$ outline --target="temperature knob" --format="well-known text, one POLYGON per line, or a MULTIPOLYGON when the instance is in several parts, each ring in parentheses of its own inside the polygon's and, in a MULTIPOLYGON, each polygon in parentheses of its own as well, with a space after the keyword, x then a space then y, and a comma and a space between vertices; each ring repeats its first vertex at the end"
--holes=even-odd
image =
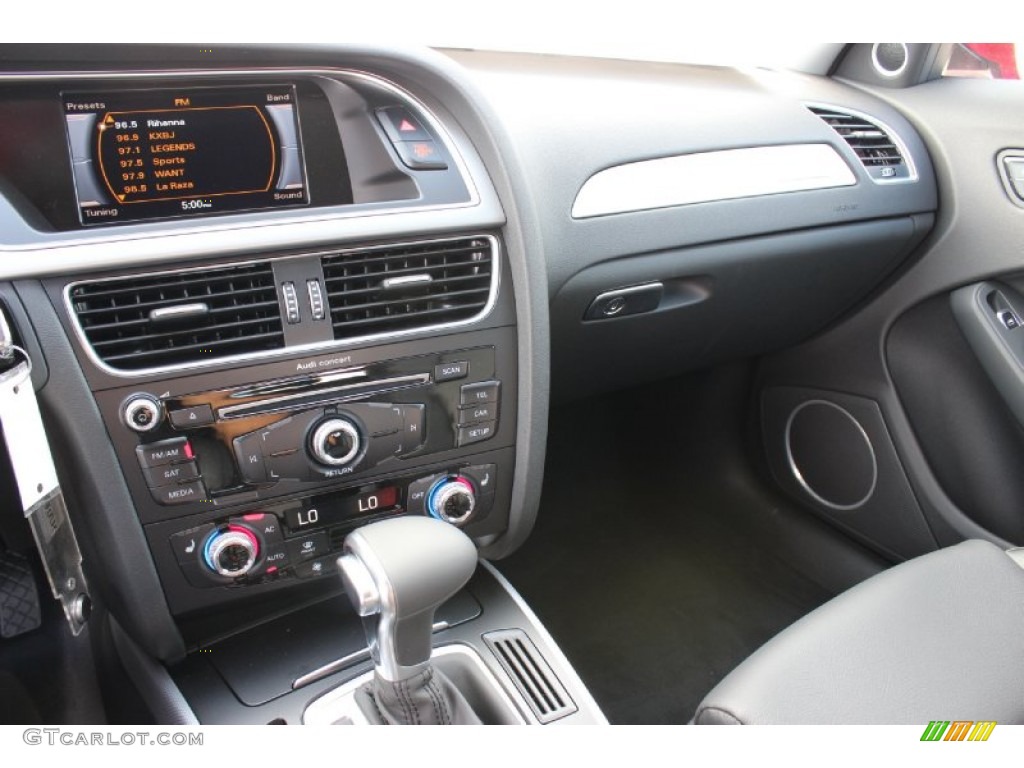
POLYGON ((245 575, 252 569, 260 553, 259 541, 254 533, 248 529, 237 525, 230 525, 226 528, 215 532, 207 539, 203 552, 203 560, 210 570, 224 577, 237 577, 245 575))
POLYGON ((470 481, 462 476, 444 478, 436 483, 428 494, 426 507, 428 512, 431 516, 457 526, 465 524, 472 515, 476 505, 475 491, 470 481))
POLYGON ((314 430, 311 441, 312 454, 317 461, 330 466, 343 466, 351 462, 360 452, 362 445, 362 439, 358 429, 350 420, 340 417, 334 417, 323 422, 314 430))

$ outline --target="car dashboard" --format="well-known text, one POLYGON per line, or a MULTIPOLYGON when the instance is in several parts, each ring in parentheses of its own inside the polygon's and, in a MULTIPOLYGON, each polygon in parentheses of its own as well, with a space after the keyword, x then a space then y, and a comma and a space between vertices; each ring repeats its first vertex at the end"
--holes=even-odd
MULTIPOLYGON (((286 646, 284 619, 295 606, 318 606, 341 590, 334 565, 348 533, 367 523, 400 515, 431 515, 461 527, 485 557, 498 562, 525 542, 538 514, 549 405, 792 347, 846 317, 906 264, 937 222, 938 190, 930 156, 917 130, 884 98, 846 82, 795 73, 481 52, 285 46, 8 46, 0 60, 0 300, 34 365, 32 375, 95 602, 141 654, 167 665, 203 722, 296 719, 298 680, 332 656, 320 652, 283 671, 264 652, 269 643, 286 646), (231 651, 211 660, 198 655, 211 646, 231 651)), ((925 531, 908 528, 891 537, 880 515, 851 519, 786 469, 785 450, 768 452, 781 484, 900 558, 923 550, 925 531)), ((784 392, 767 402, 766 429, 784 432, 791 404, 784 392)), ((475 608, 455 605, 450 624, 475 608)))

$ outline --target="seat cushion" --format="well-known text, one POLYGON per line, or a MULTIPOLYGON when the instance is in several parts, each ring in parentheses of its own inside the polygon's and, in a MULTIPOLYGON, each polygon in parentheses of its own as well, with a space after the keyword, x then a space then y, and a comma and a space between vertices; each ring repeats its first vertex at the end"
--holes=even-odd
POLYGON ((973 540, 899 564, 841 594, 780 633, 742 663, 706 696, 693 718, 696 724, 926 724, 932 720, 992 720, 1002 723, 1024 723, 1024 570, 1001 549, 987 542, 973 540))

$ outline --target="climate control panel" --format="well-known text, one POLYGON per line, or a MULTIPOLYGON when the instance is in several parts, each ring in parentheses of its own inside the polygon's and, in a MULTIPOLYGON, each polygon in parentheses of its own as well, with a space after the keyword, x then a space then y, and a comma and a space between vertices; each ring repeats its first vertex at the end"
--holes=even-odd
POLYGON ((484 520, 493 510, 498 471, 496 463, 457 467, 431 474, 325 494, 218 519, 171 533, 167 539, 178 567, 190 586, 200 588, 253 586, 293 579, 312 579, 335 572, 335 562, 347 534, 356 527, 381 518, 404 514, 429 515, 461 527, 484 520))

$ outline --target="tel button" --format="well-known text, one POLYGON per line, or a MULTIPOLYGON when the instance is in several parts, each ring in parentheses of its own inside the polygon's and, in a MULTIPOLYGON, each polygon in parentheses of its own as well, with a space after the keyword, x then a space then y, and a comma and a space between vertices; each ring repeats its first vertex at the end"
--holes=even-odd
POLYGON ((487 403, 493 403, 498 402, 499 382, 495 381, 487 381, 474 384, 462 385, 460 393, 460 405, 463 407, 487 403))

